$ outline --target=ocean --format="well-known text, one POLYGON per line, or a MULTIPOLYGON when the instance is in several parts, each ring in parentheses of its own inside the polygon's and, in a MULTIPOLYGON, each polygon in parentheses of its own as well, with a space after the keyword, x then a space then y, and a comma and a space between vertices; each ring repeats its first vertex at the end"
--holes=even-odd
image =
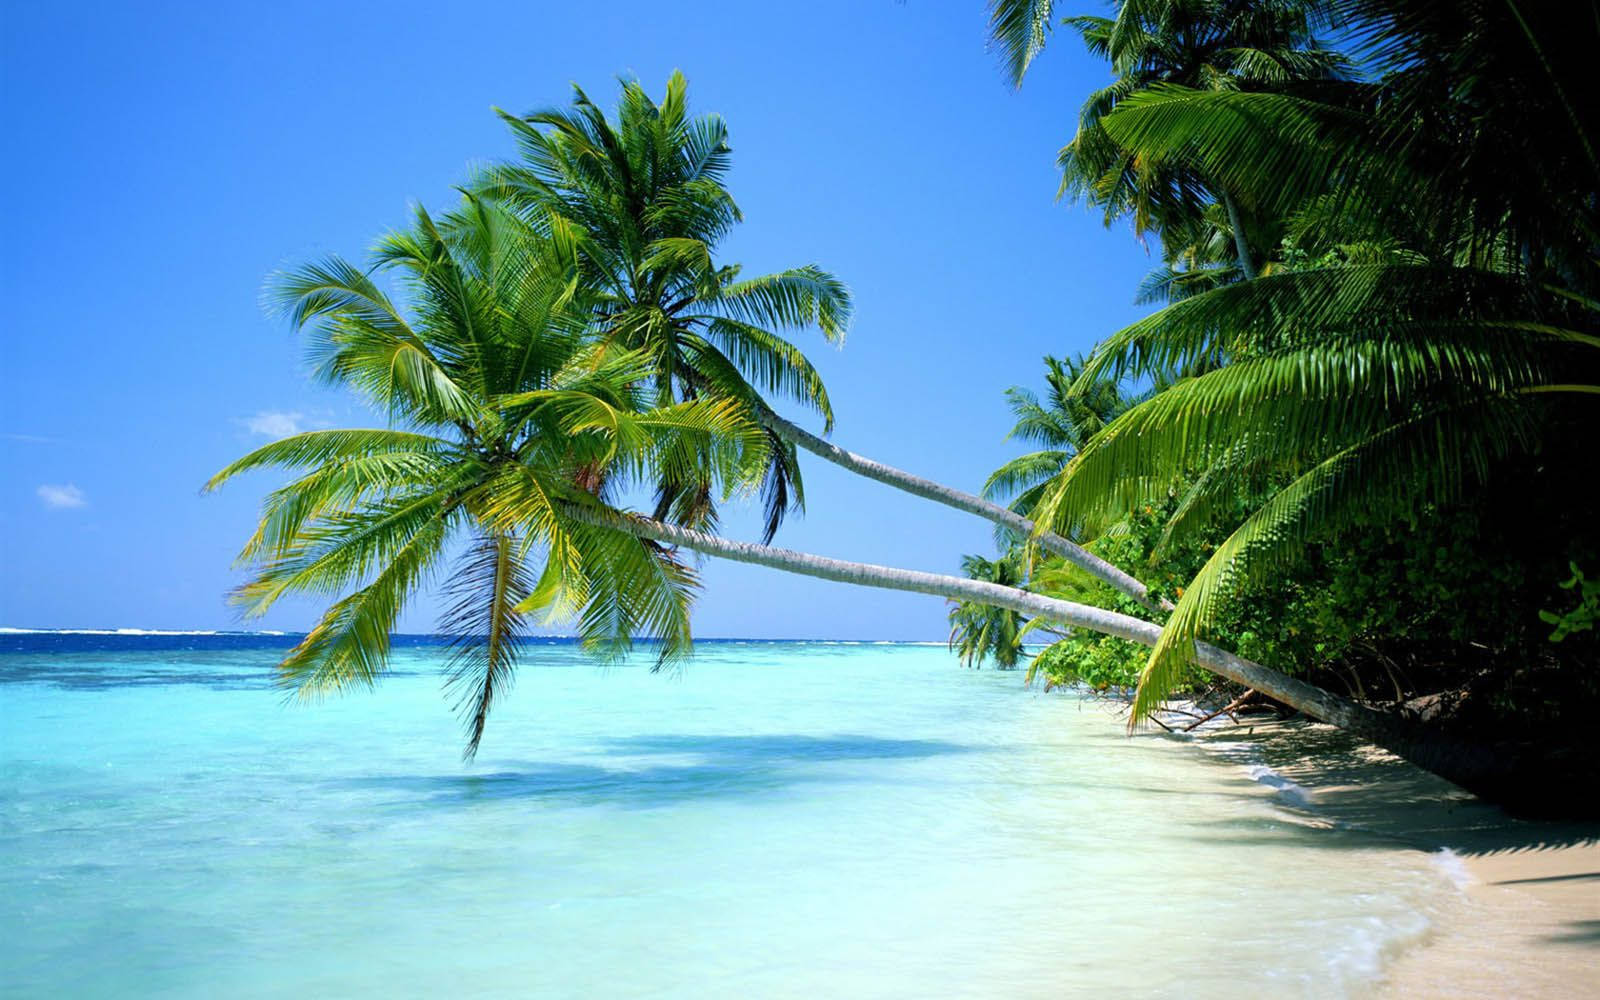
POLYGON ((568 641, 536 639, 473 764, 461 762, 462 731, 441 690, 442 649, 429 639, 402 640, 380 688, 315 704, 286 703, 271 670, 294 637, 220 634, 90 634, 0 633, 0 994, 9 997, 1229 997, 1361 997, 1375 991, 1388 961, 1422 942, 1461 893, 1447 865, 1422 852, 1320 819, 1259 767, 1165 736, 1128 737, 1107 706, 1076 694, 1025 689, 1018 673, 962 669, 941 644, 704 641, 681 671, 651 674, 649 660, 599 668, 568 641))

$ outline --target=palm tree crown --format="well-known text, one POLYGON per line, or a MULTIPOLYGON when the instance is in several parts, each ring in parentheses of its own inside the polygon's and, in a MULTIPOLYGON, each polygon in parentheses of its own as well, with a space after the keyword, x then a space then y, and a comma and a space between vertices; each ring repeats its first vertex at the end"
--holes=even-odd
MULTIPOLYGON (((586 279, 594 288, 590 317, 600 335, 650 358, 657 403, 705 397, 734 400, 758 412, 767 406, 760 393, 775 393, 816 411, 831 430, 833 411, 820 375, 801 351, 779 333, 815 326, 830 343, 841 343, 851 318, 851 299, 843 283, 814 264, 747 279, 737 266, 717 263, 715 250, 743 216, 722 181, 731 159, 726 125, 718 115, 689 115, 684 76, 674 72, 658 105, 637 81, 624 80, 615 120, 577 89, 571 108, 543 110, 523 117, 502 113, 521 150, 521 160, 485 169, 475 186, 534 219, 562 218, 581 232, 586 279)), ((803 507, 803 487, 793 446, 769 434, 770 457, 763 486, 767 541, 775 534, 787 510, 803 507)), ((705 482, 667 479, 659 481, 657 515, 700 526, 715 519, 705 482)))
POLYGON ((1046 392, 1044 400, 1025 386, 1013 386, 1004 393, 1017 422, 1007 436, 1044 446, 1039 450, 1016 457, 991 474, 984 487, 984 496, 998 501, 1010 498, 1009 508, 1025 516, 1032 514, 1047 483, 1060 473, 1089 440, 1135 401, 1125 396, 1114 381, 1103 379, 1081 387, 1077 385, 1085 360, 1081 357, 1063 359, 1044 357, 1046 392))
POLYGON ((693 575, 669 550, 572 515, 572 510, 605 509, 604 499, 634 477, 693 473, 731 491, 750 486, 767 457, 762 437, 724 400, 661 406, 637 388, 650 374, 647 356, 587 337, 589 301, 578 282, 577 237, 554 219, 539 230, 490 202, 469 197, 461 209, 436 221, 419 208, 412 228, 381 240, 372 254, 373 270, 398 278, 408 293, 404 306, 389 297, 371 275, 335 256, 278 275, 268 293, 296 326, 310 326, 317 374, 325 381, 354 389, 387 416, 388 428, 312 431, 274 442, 233 463, 210 480, 209 490, 250 469, 273 466, 297 469, 296 478, 267 497, 259 527, 240 555, 255 573, 234 595, 247 614, 260 615, 287 593, 343 594, 279 666, 283 682, 305 698, 376 682, 385 669, 391 632, 405 603, 455 555, 441 632, 458 636, 448 680, 467 727, 467 757, 479 747, 490 708, 511 680, 530 612, 576 618, 589 647, 619 652, 637 632, 659 637, 665 658, 687 651, 693 575))
MULTIPOLYGON (((1255 276, 1259 269, 1257 248, 1276 246, 1276 235, 1239 195, 1191 164, 1145 158, 1122 145, 1103 126, 1103 119, 1129 98, 1154 86, 1175 85, 1220 92, 1283 90, 1345 78, 1351 69, 1347 57, 1318 46, 1313 31, 1331 19, 1330 5, 1322 0, 1118 0, 1115 17, 1072 16, 1060 22, 1078 32, 1090 53, 1110 62, 1115 80, 1089 95, 1081 107, 1075 137, 1060 151, 1061 195, 1102 207, 1106 224, 1130 216, 1137 232, 1157 231, 1162 237, 1164 265, 1147 280, 1144 299, 1176 297, 1213 284, 1255 276)), ((1054 25, 1050 0, 995 0, 991 4, 991 36, 1007 55, 1009 73, 1017 86, 1054 25)))

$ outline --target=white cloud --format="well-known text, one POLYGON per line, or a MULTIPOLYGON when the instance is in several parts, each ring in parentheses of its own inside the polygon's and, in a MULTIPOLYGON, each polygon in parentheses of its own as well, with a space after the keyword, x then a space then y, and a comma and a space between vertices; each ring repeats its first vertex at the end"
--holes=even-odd
POLYGON ((81 508, 87 505, 87 499, 83 491, 73 484, 54 485, 44 484, 37 488, 37 494, 46 506, 55 509, 81 508))
POLYGON ((261 411, 253 416, 245 418, 242 421, 249 432, 273 438, 282 438, 301 433, 305 428, 302 422, 306 417, 301 412, 261 411))

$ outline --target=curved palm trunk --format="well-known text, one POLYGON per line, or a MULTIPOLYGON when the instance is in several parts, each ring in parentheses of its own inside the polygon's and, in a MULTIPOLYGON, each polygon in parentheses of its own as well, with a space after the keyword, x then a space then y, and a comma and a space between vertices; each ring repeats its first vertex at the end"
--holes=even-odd
MULTIPOLYGON (((981 580, 844 560, 732 540, 637 516, 620 521, 590 517, 595 522, 621 528, 634 535, 713 556, 841 583, 926 594, 957 600, 982 603, 1077 628, 1083 628, 1153 647, 1159 639, 1162 627, 1133 616, 981 580)), ((1205 643, 1198 643, 1199 661, 1206 669, 1265 694, 1318 719, 1366 735, 1369 730, 1376 732, 1384 715, 1315 686, 1205 643)))
POLYGON ((1237 262, 1245 279, 1248 280, 1257 276, 1258 272, 1253 255, 1250 250, 1239 210, 1232 196, 1226 192, 1222 192, 1221 198, 1227 212, 1235 243, 1237 262))
MULTIPOLYGON (((909 493, 986 519, 1024 537, 1034 535, 1034 522, 998 504, 842 449, 790 422, 768 409, 761 413, 761 422, 781 438, 838 466, 909 493)), ((1075 565, 1147 607, 1171 610, 1170 602, 1161 601, 1159 605, 1150 598, 1146 585, 1114 565, 1055 532, 1046 531, 1035 538, 1043 548, 1062 556, 1075 565)))
MULTIPOLYGON (((616 518, 574 508, 569 513, 590 522, 624 530, 639 537, 712 556, 836 582, 978 602, 1151 646, 1160 638, 1161 627, 1132 616, 984 581, 837 559, 727 539, 641 517, 616 518)), ((1399 716, 1369 708, 1311 684, 1200 641, 1196 644, 1199 663, 1210 671, 1389 750, 1430 771, 1493 799, 1505 801, 1517 798, 1518 759, 1487 745, 1469 745, 1424 732, 1419 726, 1399 716)))

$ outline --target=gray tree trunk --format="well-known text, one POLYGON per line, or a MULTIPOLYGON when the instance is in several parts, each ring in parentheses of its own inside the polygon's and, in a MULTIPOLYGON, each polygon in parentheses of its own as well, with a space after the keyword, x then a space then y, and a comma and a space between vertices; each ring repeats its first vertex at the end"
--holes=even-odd
MULTIPOLYGON (((761 413, 762 423, 781 438, 840 467, 920 497, 984 518, 1025 538, 1034 534, 1034 522, 1001 505, 845 450, 803 429, 768 409, 761 413)), ((1045 531, 1034 539, 1041 547, 1062 556, 1070 562, 1147 607, 1170 610, 1172 605, 1164 600, 1158 605, 1150 596, 1146 585, 1121 569, 1055 532, 1045 531)))
POLYGON ((1256 277, 1258 272, 1253 255, 1250 250, 1241 215, 1236 203, 1230 194, 1223 192, 1221 197, 1227 212, 1235 243, 1237 262, 1246 281, 1256 277))
MULTIPOLYGON (((619 519, 574 509, 572 513, 596 523, 620 528, 636 536, 725 559, 848 584, 919 593, 995 606, 1071 627, 1082 628, 1152 647, 1159 639, 1162 627, 1132 616, 985 581, 844 560, 732 540, 646 518, 631 516, 619 519)), ((1206 643, 1198 643, 1199 661, 1206 669, 1265 694, 1318 719, 1365 734, 1383 714, 1265 666, 1259 665, 1206 643)))
MULTIPOLYGON (((991 605, 1074 628, 1081 628, 1151 646, 1160 638, 1161 627, 1136 617, 984 581, 843 560, 731 540, 637 516, 618 517, 587 509, 569 508, 569 513, 590 522, 620 529, 639 537, 717 557, 841 583, 924 594, 991 605)), ((1355 734, 1467 788, 1501 800, 1516 794, 1517 760, 1487 745, 1467 745, 1423 732, 1416 724, 1391 713, 1377 711, 1321 688, 1203 642, 1196 643, 1198 661, 1205 669, 1266 695, 1306 715, 1355 734)))

